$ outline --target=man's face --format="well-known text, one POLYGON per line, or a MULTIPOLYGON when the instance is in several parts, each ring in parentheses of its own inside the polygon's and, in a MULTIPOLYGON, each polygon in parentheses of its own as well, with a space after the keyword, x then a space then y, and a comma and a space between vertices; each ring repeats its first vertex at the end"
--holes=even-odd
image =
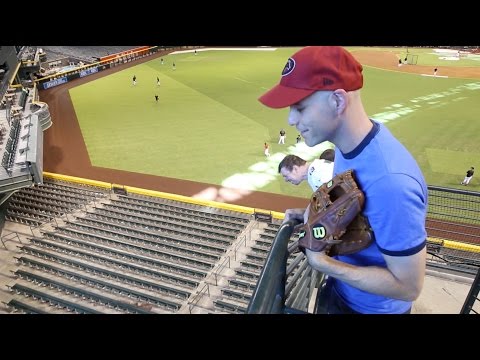
POLYGON ((289 182, 295 185, 299 185, 302 181, 302 175, 299 167, 295 165, 294 164, 291 171, 288 170, 284 167, 283 166, 280 172, 286 182, 289 182))
POLYGON ((329 101, 333 101, 330 96, 333 93, 330 91, 317 91, 298 103, 291 106, 288 119, 288 125, 295 126, 304 139, 306 144, 311 147, 326 141, 332 141, 337 124, 335 120, 336 116, 331 106, 329 106, 329 101))

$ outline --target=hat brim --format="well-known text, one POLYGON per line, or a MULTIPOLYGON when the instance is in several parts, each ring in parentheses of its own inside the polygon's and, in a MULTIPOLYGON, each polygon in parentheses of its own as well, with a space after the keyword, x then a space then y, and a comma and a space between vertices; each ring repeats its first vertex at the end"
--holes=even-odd
POLYGON ((318 90, 312 89, 300 89, 296 88, 288 87, 279 84, 274 87, 261 96, 258 100, 263 104, 268 107, 273 108, 282 108, 290 106, 300 101, 313 93, 318 90))

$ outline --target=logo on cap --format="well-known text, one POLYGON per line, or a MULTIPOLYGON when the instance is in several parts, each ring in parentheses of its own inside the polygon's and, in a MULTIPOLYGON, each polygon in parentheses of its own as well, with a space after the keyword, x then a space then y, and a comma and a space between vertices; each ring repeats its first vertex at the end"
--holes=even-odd
POLYGON ((295 61, 293 58, 289 58, 282 72, 282 76, 284 76, 288 75, 294 70, 295 66, 295 61))

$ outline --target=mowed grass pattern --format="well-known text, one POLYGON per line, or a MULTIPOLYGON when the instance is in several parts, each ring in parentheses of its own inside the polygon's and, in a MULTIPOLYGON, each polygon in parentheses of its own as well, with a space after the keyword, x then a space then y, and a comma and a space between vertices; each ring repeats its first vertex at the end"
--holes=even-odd
MULTIPOLYGON (((157 59, 71 89, 71 96, 92 163, 96 166, 222 185, 226 179, 233 186, 308 198, 310 191, 306 183, 298 187, 285 183, 277 173, 277 166, 283 155, 292 152, 310 159, 319 155, 325 144, 312 149, 295 146, 296 130, 287 125, 288 109, 275 110, 264 107, 256 99, 279 80, 280 73, 287 59, 297 49, 287 48, 274 51, 211 51, 164 56, 164 65, 157 59), (287 134, 287 145, 278 145, 278 131, 284 127, 287 134), (262 146, 265 141, 271 144, 272 158, 265 159, 262 146), (133 74, 137 76, 137 86, 132 85, 133 74), (160 77, 161 87, 156 86, 156 76, 160 77), (154 94, 160 95, 159 103, 155 101, 154 94), (176 71, 172 67, 172 62, 176 63, 176 71)), ((480 81, 455 79, 432 78, 371 68, 364 66, 365 86, 361 93, 368 113, 373 118, 385 120, 387 125, 416 158, 425 174, 428 184, 453 187, 460 183, 467 168, 477 165, 471 161, 479 158, 478 139, 480 132, 480 81), (457 154, 454 166, 447 166, 453 156, 443 158, 442 151, 457 154)), ((476 182, 475 176, 469 189, 480 189, 476 182)))

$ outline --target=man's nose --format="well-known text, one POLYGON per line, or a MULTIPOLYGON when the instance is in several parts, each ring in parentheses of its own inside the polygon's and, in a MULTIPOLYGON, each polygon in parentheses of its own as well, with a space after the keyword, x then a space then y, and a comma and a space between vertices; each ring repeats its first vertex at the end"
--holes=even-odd
POLYGON ((290 110, 288 118, 288 124, 291 126, 295 126, 298 122, 298 117, 295 113, 295 111, 290 110))

